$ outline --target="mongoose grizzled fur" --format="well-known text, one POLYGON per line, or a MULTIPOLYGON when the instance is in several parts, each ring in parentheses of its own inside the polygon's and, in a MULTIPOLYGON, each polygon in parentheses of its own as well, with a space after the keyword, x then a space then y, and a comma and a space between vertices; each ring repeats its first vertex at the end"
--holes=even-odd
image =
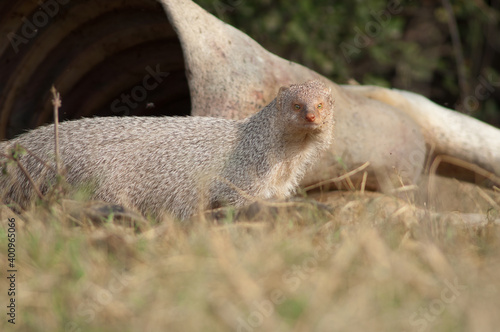
MULTIPOLYGON (((142 213, 160 216, 167 211, 180 218, 187 218, 199 210, 223 205, 244 206, 256 199, 285 198, 294 192, 307 167, 313 162, 320 152, 328 148, 333 138, 334 115, 331 91, 320 81, 310 81, 305 83, 280 88, 277 97, 257 114, 240 121, 206 117, 123 117, 89 118, 64 122, 59 125, 59 138, 61 162, 65 166, 67 182, 74 187, 89 185, 91 198, 139 209, 142 213)), ((6 154, 17 143, 30 151, 19 160, 44 193, 48 190, 48 184, 54 181, 56 173, 32 155, 45 160, 55 169, 53 125, 49 125, 28 132, 12 140, 0 143, 0 152, 6 154)), ((11 163, 6 176, 0 176, 0 187, 3 191, 4 201, 17 203, 25 208, 35 197, 35 193, 27 178, 15 164, 11 163)))

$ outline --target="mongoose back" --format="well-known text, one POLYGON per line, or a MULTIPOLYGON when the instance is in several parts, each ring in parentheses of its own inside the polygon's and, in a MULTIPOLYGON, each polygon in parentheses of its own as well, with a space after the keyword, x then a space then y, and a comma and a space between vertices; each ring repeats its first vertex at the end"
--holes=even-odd
MULTIPOLYGON (((223 205, 244 206, 256 199, 285 198, 294 192, 307 167, 315 160, 320 152, 328 147, 333 139, 334 120, 333 101, 330 89, 317 80, 304 83, 281 88, 276 98, 259 112, 241 121, 204 117, 122 117, 88 118, 64 122, 59 125, 59 135, 61 163, 65 167, 67 183, 76 188, 89 185, 91 198, 119 204, 159 217, 168 212, 183 220, 199 210, 223 205)), ((40 162, 38 158, 45 160, 55 169, 53 124, 35 129, 9 141, 0 143, 0 152, 7 153, 16 143, 30 151, 19 160, 43 192, 47 192, 49 184, 55 180, 55 171, 40 162)), ((27 178, 15 164, 10 163, 7 175, 0 176, 0 187, 3 191, 4 202, 18 202, 24 209, 35 197, 35 192, 27 178)))

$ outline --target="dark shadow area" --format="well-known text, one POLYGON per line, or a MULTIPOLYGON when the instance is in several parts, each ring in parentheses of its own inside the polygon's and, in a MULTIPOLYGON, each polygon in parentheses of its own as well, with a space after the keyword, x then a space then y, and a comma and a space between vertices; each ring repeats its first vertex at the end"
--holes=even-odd
POLYGON ((0 35, 7 37, 0 40, 0 140, 9 139, 27 130, 54 121, 50 91, 53 84, 61 94, 62 104, 59 116, 60 121, 96 116, 137 116, 188 115, 191 109, 190 96, 182 50, 179 40, 172 28, 160 3, 153 0, 97 1, 74 0, 64 4, 54 1, 54 6, 45 8, 32 1, 6 2, 0 5, 0 35))

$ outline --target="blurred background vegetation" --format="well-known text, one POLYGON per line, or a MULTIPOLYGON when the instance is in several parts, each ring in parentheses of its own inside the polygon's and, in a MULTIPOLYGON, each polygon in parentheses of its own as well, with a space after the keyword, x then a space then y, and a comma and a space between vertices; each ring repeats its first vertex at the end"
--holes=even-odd
POLYGON ((352 0, 348 1, 310 0, 194 0, 201 6, 224 21, 245 32, 273 53, 311 68, 340 84, 346 84, 352 79, 362 84, 371 84, 408 90, 422 94, 442 105, 468 114, 499 127, 500 121, 500 0, 435 0, 413 1, 352 0))

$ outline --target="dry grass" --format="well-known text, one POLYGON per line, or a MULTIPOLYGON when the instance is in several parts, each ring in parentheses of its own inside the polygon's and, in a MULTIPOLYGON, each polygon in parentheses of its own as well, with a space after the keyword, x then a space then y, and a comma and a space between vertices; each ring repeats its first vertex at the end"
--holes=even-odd
MULTIPOLYGON (((500 324, 500 246, 500 228, 492 222, 476 226, 464 225, 464 215, 431 213, 394 198, 378 194, 337 193, 314 196, 334 207, 330 212, 313 207, 293 207, 267 214, 263 211, 250 222, 233 222, 215 223, 201 218, 188 223, 166 220, 159 224, 149 223, 141 233, 130 227, 117 226, 112 217, 100 227, 73 212, 64 204, 41 206, 17 218, 17 329, 22 331, 353 331, 495 331, 500 324)), ((0 211, 0 261, 7 262, 6 220, 16 215, 4 206, 0 211)), ((481 206, 500 204, 500 193, 484 192, 488 199, 475 195, 471 199, 489 201, 481 206)), ((7 282, 3 277, 0 282, 0 302, 5 309, 7 282)), ((11 330, 4 313, 0 325, 2 331, 11 330)), ((489 209, 490 221, 498 217, 493 211, 489 209)), ((469 199, 464 189, 463 200, 469 199)))

